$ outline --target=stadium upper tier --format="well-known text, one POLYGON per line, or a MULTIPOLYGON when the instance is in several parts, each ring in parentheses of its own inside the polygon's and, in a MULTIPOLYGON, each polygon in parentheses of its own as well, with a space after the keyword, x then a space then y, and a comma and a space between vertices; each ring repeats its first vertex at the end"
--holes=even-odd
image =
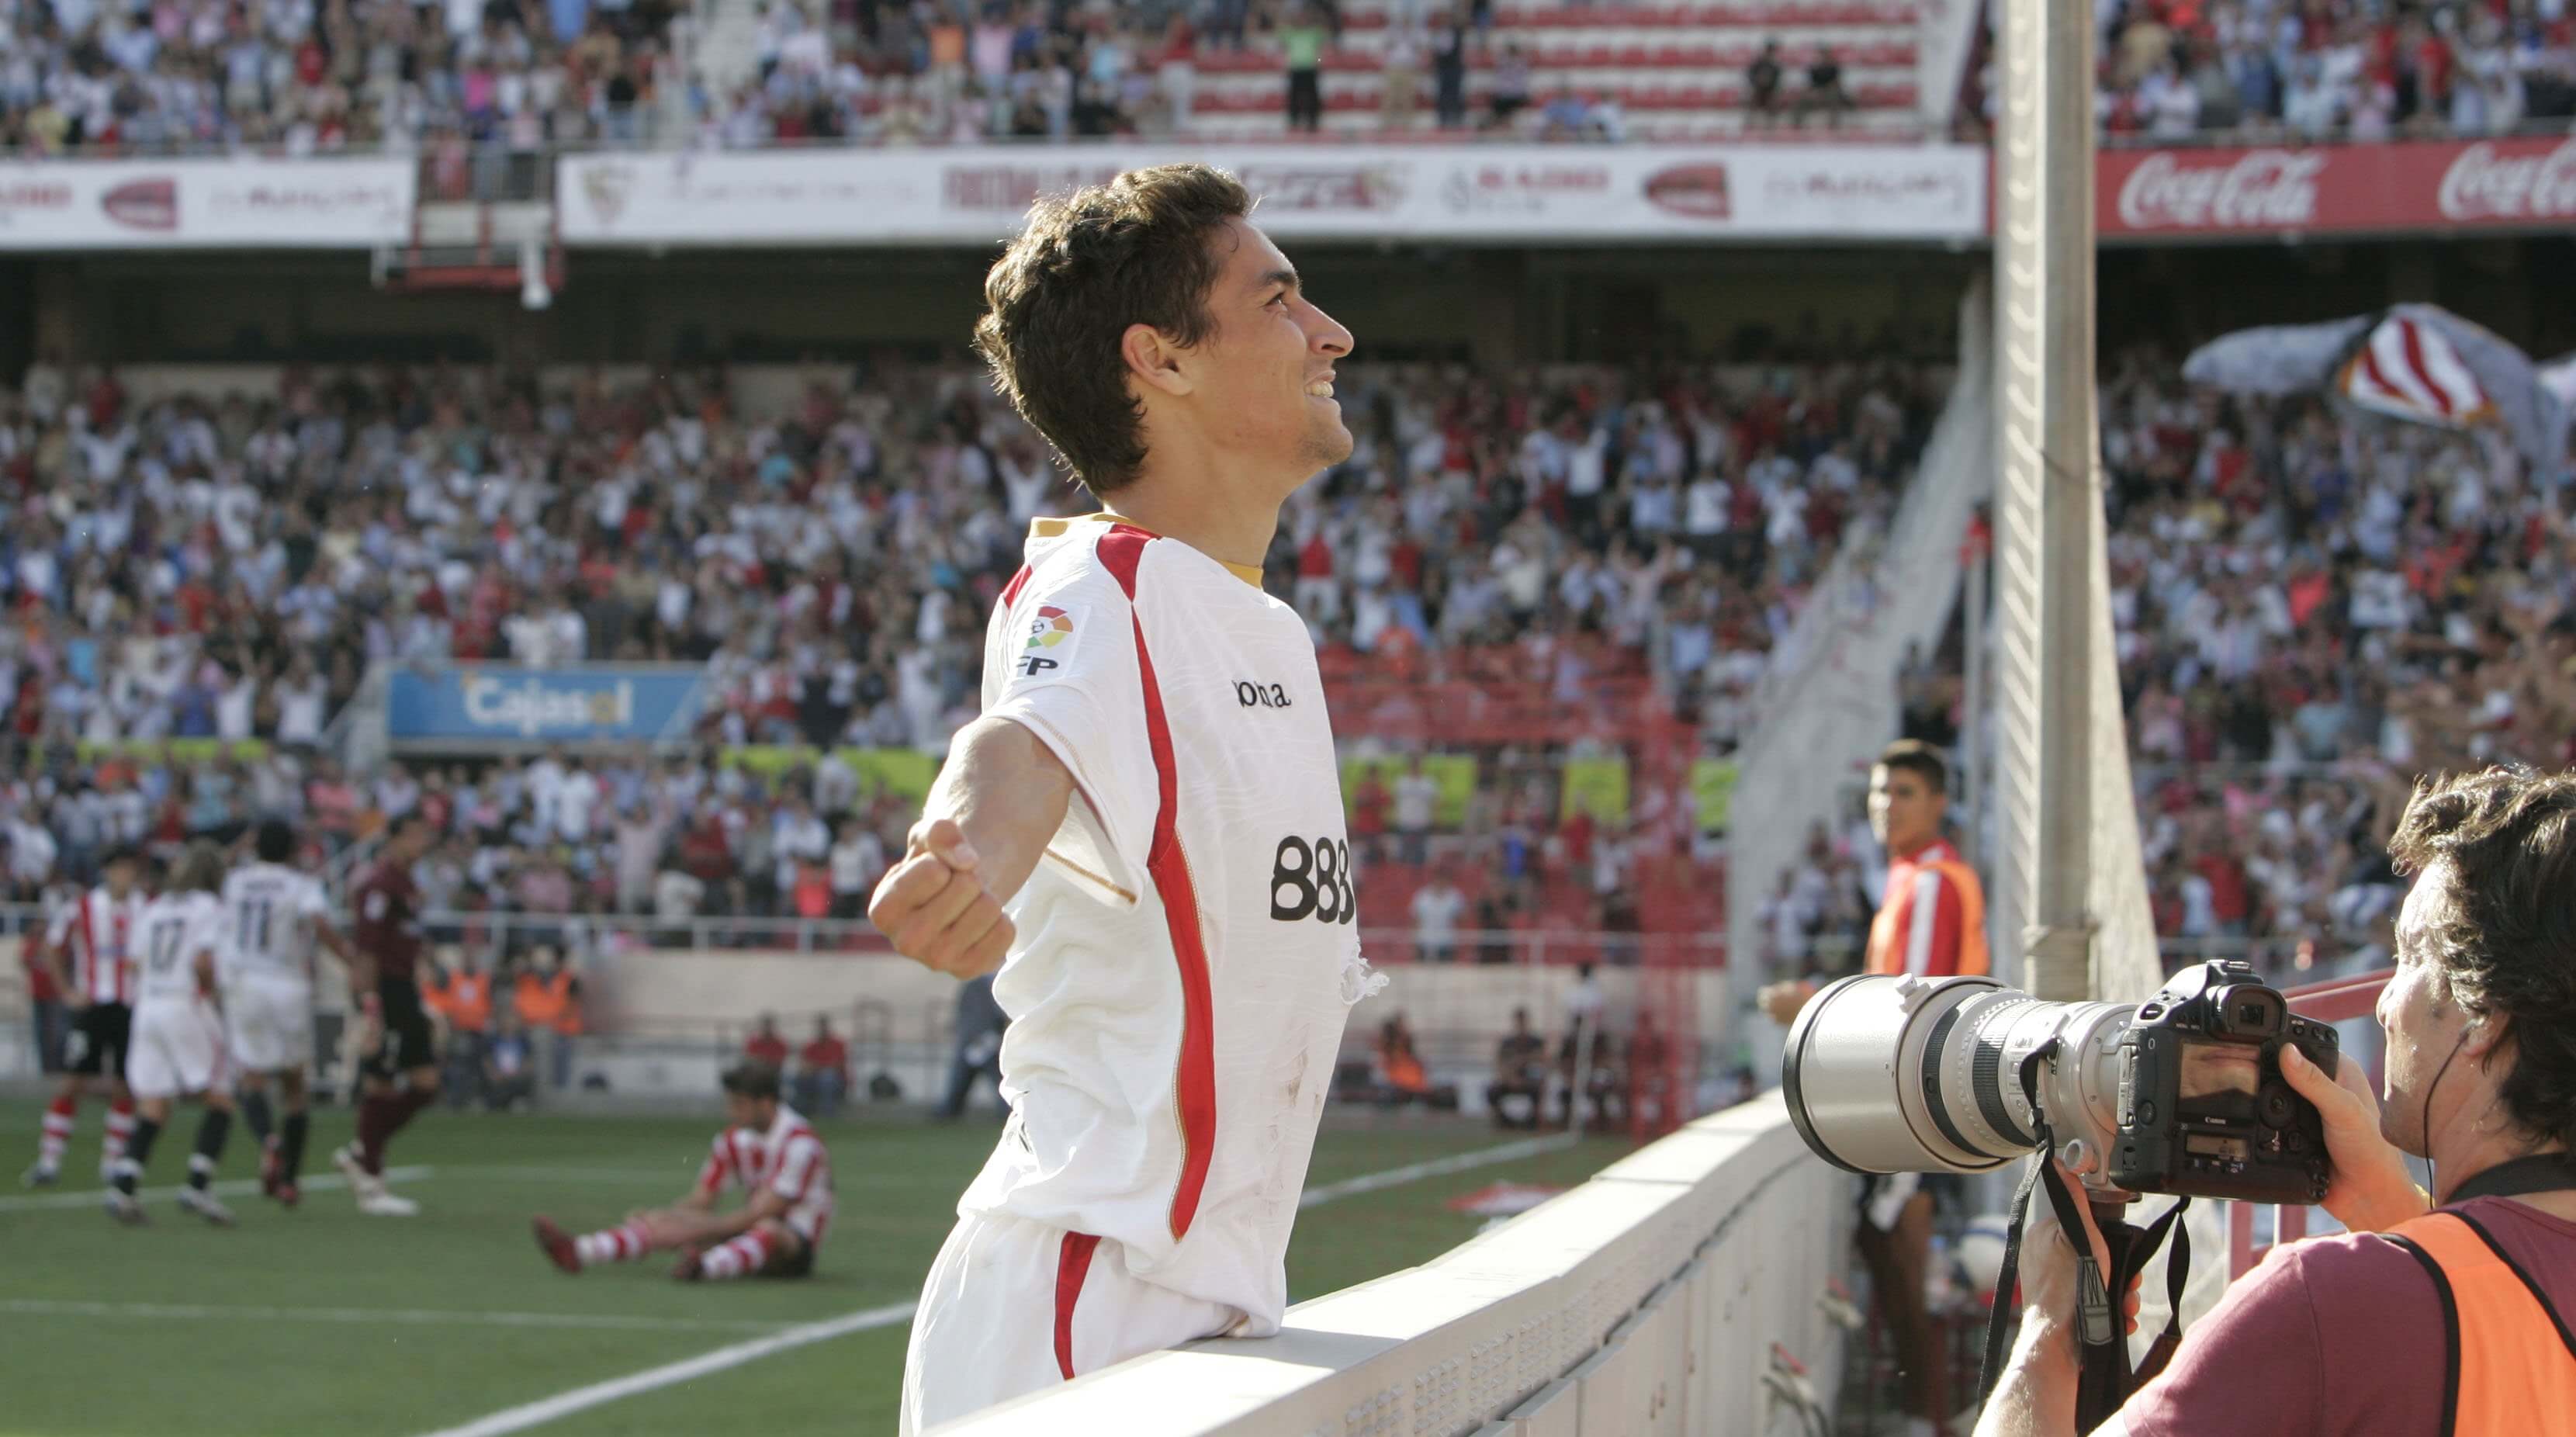
POLYGON ((2199 0, 2123 0, 2104 6, 2100 109, 2109 132, 2155 140, 2214 133, 2375 140, 2404 136, 2505 134, 2527 125, 2563 131, 2576 111, 2576 29, 2560 0, 2478 0, 2403 6, 2317 0, 2209 4, 2199 0))
MULTIPOLYGON (((1340 134, 1504 133, 1555 138, 1701 140, 1798 125, 1886 135, 1942 128, 1961 94, 1967 118, 1991 113, 1992 71, 1969 60, 1992 49, 1968 15, 1907 0, 1735 0, 1731 3, 1434 5, 1427 0, 1211 0, 1062 7, 957 4, 946 9, 715 0, 694 10, 657 4, 409 7, 378 0, 132 7, 80 2, 13 9, 0 74, 0 136, 19 154, 160 152, 248 147, 290 154, 416 148, 452 139, 523 153, 592 145, 745 146, 814 140, 921 141, 1181 134, 1221 140, 1264 139, 1294 128, 1292 64, 1314 69, 1313 128, 1340 134)), ((2393 7, 2338 0, 2207 5, 2197 0, 2125 0, 2100 6, 2103 126, 2112 136, 2146 140, 2429 137, 2563 128, 2576 110, 2576 38, 2566 6, 2541 0, 2393 7)))

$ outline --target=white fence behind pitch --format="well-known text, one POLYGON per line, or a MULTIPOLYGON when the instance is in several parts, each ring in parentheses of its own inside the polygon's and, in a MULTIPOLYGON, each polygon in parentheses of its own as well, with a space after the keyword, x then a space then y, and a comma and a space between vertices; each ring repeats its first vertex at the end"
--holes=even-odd
POLYGON ((1059 1437, 1066 1433, 1116 1432, 1121 1437, 1652 1437, 1801 1431, 1796 1416, 1773 1406, 1765 1385, 1775 1343, 1806 1364, 1824 1393, 1839 1384, 1843 1340, 1819 1305, 1845 1256, 1853 1208, 1848 1177, 1807 1154, 1775 1093, 1699 1121, 1609 1167, 1589 1182, 1427 1264, 1294 1306, 1276 1338, 1208 1341, 1142 1357, 938 1430, 938 1437, 1059 1437))

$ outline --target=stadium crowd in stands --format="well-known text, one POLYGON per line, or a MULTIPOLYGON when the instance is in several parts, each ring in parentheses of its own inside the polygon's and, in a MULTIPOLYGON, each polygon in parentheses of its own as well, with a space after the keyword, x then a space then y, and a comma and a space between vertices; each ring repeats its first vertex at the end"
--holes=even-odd
POLYGON ((43 156, 80 148, 153 152, 199 147, 271 148, 290 154, 383 147, 404 150, 472 140, 532 153, 545 145, 634 140, 667 60, 665 0, 546 0, 416 6, 383 0, 170 0, 148 5, 96 0, 52 0, 9 6, 5 53, 0 53, 0 136, 14 153, 43 156))
MULTIPOLYGON (((726 147, 837 140, 902 142, 1188 134, 1203 76, 1257 69, 1285 81, 1284 129, 1318 127, 1327 72, 1360 76, 1379 128, 1503 131, 1531 138, 1618 141, 1628 131, 1618 88, 1590 64, 1580 76, 1542 71, 1533 44, 1547 33, 1500 25, 1491 3, 1395 6, 1364 47, 1345 40, 1343 7, 1326 0, 1131 0, 1075 6, 1005 0, 910 6, 766 0, 745 74, 681 73, 672 22, 705 23, 669 0, 499 0, 418 7, 377 0, 170 0, 150 5, 55 0, 12 7, 0 67, 0 136, 21 154, 254 147, 293 154, 384 147, 444 158, 429 176, 433 193, 470 188, 468 153, 532 156, 549 146, 640 143, 726 147)), ((2101 20, 2101 114, 2109 134, 2155 140, 2207 135, 2371 139, 2430 134, 2491 134, 2576 116, 2576 30, 2563 0, 2105 0, 2101 20)), ((1741 67, 1740 85, 1705 91, 1710 107, 1740 110, 1748 127, 1840 119, 1858 103, 1833 43, 1768 40, 1741 67)), ((1733 32, 1710 30, 1708 53, 1735 53, 1733 32)))
POLYGON ((2576 548, 2560 497, 2495 430, 2458 433, 2333 413, 2320 399, 2240 400, 2188 389, 2155 355, 2132 354, 2113 366, 2103 389, 2105 456, 2112 479, 2112 575, 2151 883, 2162 930, 2186 937, 2299 938, 2373 931, 2391 916, 2404 889, 2385 859, 2385 844, 2415 775, 2514 760, 2554 771, 2576 760, 2576 548))
MULTIPOLYGON (((0 726, 20 760, 1 794, 21 896, 121 840, 165 846, 289 811, 334 849, 415 806, 439 819, 430 907, 851 916, 907 816, 835 756, 780 771, 713 762, 705 753, 752 744, 938 749, 974 706, 983 622, 1033 516, 1086 507, 973 372, 895 365, 846 383, 817 380, 781 414, 742 414, 721 374, 670 373, 627 387, 588 378, 553 393, 501 374, 286 372, 275 394, 132 398, 112 375, 40 368, 0 405, 0 603, 0 726), (340 769, 320 741, 371 665, 480 659, 539 665, 617 659, 703 663, 713 686, 702 751, 340 769), (265 741, 257 755, 168 757, 164 740, 265 741)), ((1502 373, 1397 366, 1347 376, 1361 439, 1351 461, 1293 502, 1271 558, 1272 585, 1314 620, 1330 673, 1353 678, 1466 676, 1569 694, 1595 666, 1650 672, 1723 743, 1739 737, 1769 649, 1841 533, 1889 508, 1941 393, 1937 373, 1908 363, 1801 360, 1734 367, 1502 373)), ((1525 873, 1558 808, 1548 795, 1506 853, 1489 814, 1471 856, 1525 873)), ((1552 856, 1566 868, 1597 866, 1586 822, 1552 856)))
POLYGON ((2576 111, 2576 25, 2564 0, 2112 0, 2100 5, 2101 122, 2111 136, 2165 141, 2219 133, 2255 139, 2346 139, 2360 141, 2447 135, 2470 137, 2508 133, 2527 125, 2565 130, 2576 111))
POLYGON ((820 22, 798 4, 775 0, 763 11, 757 76, 724 98, 701 97, 702 143, 726 147, 849 137, 892 142, 1164 136, 1189 132, 1202 69, 1276 63, 1286 83, 1284 125, 1292 131, 1319 127, 1325 66, 1364 63, 1378 86, 1378 122, 1383 129, 1507 130, 1535 138, 1616 141, 1625 136, 1617 97, 1564 87, 1541 97, 1523 44, 1494 38, 1490 5, 1398 10, 1381 46, 1359 57, 1343 51, 1339 8, 1306 0, 1214 0, 1195 6, 1143 3, 1074 7, 992 1, 948 10, 874 7, 855 26, 820 22), (1497 84, 1471 111, 1465 75, 1477 64, 1494 69, 1497 84))
MULTIPOLYGON (((1083 506, 970 371, 889 366, 811 386, 782 414, 747 415, 715 372, 541 391, 526 379, 458 373, 286 376, 275 395, 131 399, 111 374, 40 370, 0 404, 0 600, 0 724, 20 759, 0 797, 16 896, 83 872, 110 843, 235 834, 260 813, 294 812, 335 849, 414 806, 432 811, 443 839, 425 868, 432 907, 565 916, 524 936, 578 948, 582 915, 852 916, 902 834, 909 803, 828 751, 783 765, 717 764, 707 754, 747 744, 937 749, 974 704, 982 622, 1031 516, 1083 506), (701 751, 390 764, 346 775, 318 742, 371 663, 481 658, 538 665, 617 658, 705 663, 715 688, 701 751), (170 759, 162 739, 265 739, 257 755, 170 759)), ((2168 361, 2134 353, 2111 367, 2103 397, 2115 595, 2157 917, 2174 938, 2274 942, 2373 930, 2399 893, 2380 851, 2406 773, 2496 759, 2563 765, 2576 720, 2576 549, 2558 505, 2491 439, 2338 417, 2314 401, 2231 401, 2182 386, 2168 361)), ((1360 442, 1350 462, 1292 502, 1270 563, 1271 584, 1315 623, 1329 673, 1351 681, 1462 678, 1579 699, 1587 667, 1636 669, 1721 752, 1744 735, 1769 653, 1842 533, 1887 511, 1935 406, 1938 375, 1913 365, 1804 362, 1655 372, 1573 368, 1505 374, 1395 365, 1349 375, 1360 442)), ((1360 784, 1353 845, 1421 885, 1372 920, 1413 923, 1427 952, 1471 957, 1461 934, 1504 925, 1516 884, 1615 892, 1642 836, 1562 815, 1543 757, 1481 751, 1480 801, 1431 840, 1429 780, 1395 772, 1360 784)), ((1866 839, 1819 833, 1762 918, 1781 956, 1854 941, 1868 914, 1866 839)), ((1956 739, 1957 682, 1929 663, 1907 679, 1909 727, 1938 742, 1956 739)))
MULTIPOLYGON (((2320 398, 2236 399, 2183 384, 2170 357, 2140 350, 2119 356, 2105 374, 2100 409, 2110 508, 2109 569, 2150 893, 2159 933, 2183 946, 2247 952, 2285 976, 2319 963, 2366 969, 2387 962, 2386 929, 2405 890, 2385 847, 2416 775, 2516 761, 2552 771, 2576 761, 2576 540, 2562 498, 2495 430, 2453 432, 2333 410, 2320 398)), ((1864 884, 1875 854, 1858 819, 1844 833, 1818 832, 1759 914, 1763 942, 1775 959, 1822 964, 1857 952, 1871 912, 1864 884)), ((1956 681, 1929 664, 1906 685, 1908 736, 1954 742, 1960 712, 1956 681)))

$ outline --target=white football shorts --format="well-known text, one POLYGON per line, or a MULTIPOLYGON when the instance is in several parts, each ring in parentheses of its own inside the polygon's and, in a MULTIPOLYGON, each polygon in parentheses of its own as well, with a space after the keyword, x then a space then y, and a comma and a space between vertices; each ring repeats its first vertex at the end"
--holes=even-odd
POLYGON ((904 1437, 1132 1357, 1232 1330, 1243 1316, 1237 1310, 1155 1286, 1127 1273, 1121 1245, 1002 1215, 963 1215, 943 1245, 925 1282, 913 1324, 903 1383, 899 1431, 904 1437))
POLYGON ((126 1070, 127 1083, 136 1099, 171 1099, 208 1091, 229 1083, 231 1075, 221 1023, 212 1009, 204 1004, 153 1003, 136 1011, 126 1070))
POLYGON ((308 1068, 314 1056, 313 997, 309 990, 288 985, 244 981, 226 992, 225 1009, 233 1060, 245 1071, 261 1073, 308 1068))

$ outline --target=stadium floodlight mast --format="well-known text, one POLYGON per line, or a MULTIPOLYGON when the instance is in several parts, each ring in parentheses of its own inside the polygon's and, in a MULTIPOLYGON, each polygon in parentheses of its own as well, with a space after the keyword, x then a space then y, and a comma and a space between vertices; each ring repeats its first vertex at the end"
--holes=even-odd
POLYGON ((2087 901, 2094 832, 2093 577, 2102 563, 2095 374, 2093 7, 2060 0, 2003 0, 1994 267, 1998 366, 1995 421, 2000 460, 1995 515, 1997 794, 2002 812, 1996 856, 2003 919, 2023 914, 2017 946, 2026 963, 2023 984, 2042 1000, 2069 1001, 2091 997, 2095 913, 2087 901))

